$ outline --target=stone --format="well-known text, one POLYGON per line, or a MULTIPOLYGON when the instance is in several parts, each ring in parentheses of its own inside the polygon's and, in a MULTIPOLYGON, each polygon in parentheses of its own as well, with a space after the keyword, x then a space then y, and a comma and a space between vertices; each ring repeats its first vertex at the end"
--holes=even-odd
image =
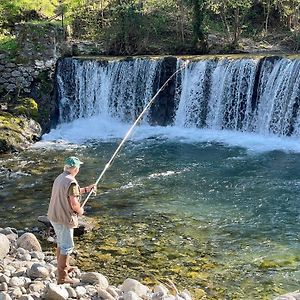
POLYGON ((0 300, 12 300, 12 299, 9 295, 8 293, 4 292, 0 292, 0 300))
POLYGON ((179 296, 183 298, 185 300, 192 300, 192 298, 190 294, 187 290, 182 291, 184 292, 179 293, 179 296))
POLYGON ((9 286, 12 287, 20 287, 25 285, 25 282, 24 277, 20 276, 22 277, 15 277, 15 276, 11 278, 9 282, 9 286))
POLYGON ((16 89, 16 85, 12 83, 11 83, 7 85, 6 88, 7 91, 14 91, 16 89))
POLYGON ((7 291, 8 289, 8 284, 5 282, 1 282, 0 285, 0 291, 7 291))
POLYGON ((98 296, 102 299, 109 300, 113 300, 117 299, 116 297, 112 296, 112 294, 107 291, 103 289, 99 288, 98 291, 98 296))
POLYGON ((163 293, 164 292, 155 292, 152 296, 151 300, 164 300, 165 296, 163 293))
POLYGON ((169 292, 169 290, 162 284, 160 284, 154 287, 154 292, 157 293, 161 292, 163 295, 167 295, 169 292))
POLYGON ((75 290, 70 286, 67 286, 65 287, 69 295, 69 298, 76 298, 77 296, 77 294, 75 290))
POLYGON ((12 298, 13 299, 17 299, 21 297, 22 296, 22 292, 20 288, 21 287, 14 287, 14 289, 11 294, 12 298))
POLYGON ((27 269, 26 267, 21 267, 17 269, 13 274, 13 276, 20 277, 18 276, 23 276, 25 273, 26 275, 27 269))
POLYGON ((131 291, 124 293, 123 298, 125 300, 141 300, 141 299, 135 292, 131 291))
POLYGON ((30 295, 23 295, 18 299, 21 300, 34 300, 34 298, 30 295))
POLYGON ((138 296, 142 296, 147 294, 149 290, 149 288, 142 284, 138 281, 137 280, 128 278, 123 283, 120 288, 124 293, 131 292, 129 291, 135 292, 138 296))
POLYGON ((18 247, 21 247, 29 251, 37 251, 42 252, 42 249, 40 244, 34 234, 30 233, 24 233, 24 234, 20 236, 17 240, 17 243, 18 247))
POLYGON ((8 238, 4 234, 0 234, 0 259, 2 259, 9 253, 10 247, 10 242, 8 238))
POLYGON ((45 285, 41 282, 39 281, 35 281, 37 282, 33 282, 29 285, 28 290, 31 292, 41 292, 45 289, 45 285))
POLYGON ((49 271, 45 266, 45 265, 38 263, 34 263, 31 267, 31 268, 27 270, 27 274, 31 279, 40 278, 47 278, 49 275, 49 271))
POLYGON ((87 292, 85 288, 86 287, 81 286, 77 286, 75 289, 77 296, 79 299, 84 296, 85 296, 87 292))
POLYGON ((18 77, 21 76, 21 72, 17 70, 15 70, 10 74, 14 77, 18 77))
POLYGON ((105 290, 106 290, 108 286, 109 286, 108 281, 105 276, 99 273, 95 272, 86 272, 88 273, 83 273, 81 279, 83 283, 97 284, 101 288, 105 290))
POLYGON ((51 283, 47 286, 45 294, 45 300, 64 300, 68 299, 69 295, 68 292, 64 286, 60 286, 53 283, 51 283))
MULTIPOLYGON (((106 290, 108 292, 115 298, 118 298, 119 295, 118 290, 117 288, 113 286, 109 286, 106 290)), ((121 295, 121 291, 119 291, 120 293, 121 295)))
POLYGON ((9 276, 5 275, 6 274, 1 274, 0 277, 0 283, 3 283, 4 282, 8 284, 10 279, 9 276))
POLYGON ((45 256, 43 252, 33 251, 30 253, 32 258, 36 258, 40 260, 44 260, 45 256))

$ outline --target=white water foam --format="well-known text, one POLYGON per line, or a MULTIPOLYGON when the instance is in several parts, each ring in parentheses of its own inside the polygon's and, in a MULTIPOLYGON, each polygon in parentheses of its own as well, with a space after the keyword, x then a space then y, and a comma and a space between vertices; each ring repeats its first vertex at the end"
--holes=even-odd
MULTIPOLYGON (((141 141, 153 138, 159 141, 164 140, 170 140, 182 143, 220 143, 226 146, 241 147, 246 149, 251 152, 265 152, 277 150, 287 152, 291 152, 300 153, 300 140, 294 137, 280 137, 273 135, 260 135, 256 133, 243 132, 227 130, 200 129, 196 128, 186 128, 174 126, 172 127, 151 126, 147 125, 141 125, 136 127, 129 139, 135 141, 141 141)), ((34 147, 70 147, 70 144, 81 147, 86 145, 89 141, 94 140, 104 142, 122 139, 129 129, 131 125, 107 118, 98 118, 100 116, 83 119, 78 119, 69 123, 60 124, 56 129, 52 129, 50 133, 44 135, 41 142, 38 142, 34 147)))

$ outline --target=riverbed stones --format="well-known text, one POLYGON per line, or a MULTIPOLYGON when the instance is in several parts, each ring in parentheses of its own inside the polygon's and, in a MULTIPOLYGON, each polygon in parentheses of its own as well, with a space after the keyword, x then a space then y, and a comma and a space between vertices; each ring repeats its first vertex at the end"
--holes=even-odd
POLYGON ((10 249, 10 242, 8 238, 4 234, 0 234, 0 259, 3 259, 8 253, 10 249))
POLYGON ((26 250, 31 251, 37 251, 41 252, 42 250, 41 246, 34 234, 30 233, 25 233, 19 237, 17 241, 18 248, 19 247, 21 247, 26 250))

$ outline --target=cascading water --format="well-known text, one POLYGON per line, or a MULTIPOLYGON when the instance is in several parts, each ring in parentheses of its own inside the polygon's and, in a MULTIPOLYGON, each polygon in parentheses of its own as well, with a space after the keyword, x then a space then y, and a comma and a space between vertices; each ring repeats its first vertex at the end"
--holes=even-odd
POLYGON ((139 59, 120 62, 116 61, 106 62, 85 60, 69 59, 67 58, 58 64, 57 80, 58 84, 60 101, 60 109, 59 122, 66 122, 74 120, 78 118, 86 118, 97 115, 104 117, 109 116, 122 121, 132 121, 137 117, 147 103, 153 92, 153 83, 156 72, 159 69, 160 61, 154 60, 147 61, 139 59))
MULTIPOLYGON (((174 106, 174 112, 162 118, 168 120, 165 124, 161 124, 160 119, 156 120, 155 114, 147 118, 146 122, 162 125, 174 125, 180 127, 190 127, 207 128, 217 130, 225 129, 263 134, 273 134, 281 136, 299 136, 300 113, 299 106, 300 82, 300 61, 281 58, 272 58, 254 59, 249 58, 239 59, 200 60, 190 62, 187 68, 182 70, 181 74, 175 79, 168 91, 169 103, 174 106)), ((79 118, 86 118, 92 116, 108 116, 124 122, 133 122, 162 82, 161 74, 163 65, 163 59, 134 59, 127 61, 112 61, 108 62, 92 60, 81 60, 68 58, 60 61, 58 68, 57 77, 60 99, 60 122, 66 122, 79 118)), ((158 111, 166 105, 159 98, 157 102, 158 111)), ((178 58, 175 68, 179 68, 184 61, 178 58)), ((165 114, 164 110, 159 114, 165 114)))

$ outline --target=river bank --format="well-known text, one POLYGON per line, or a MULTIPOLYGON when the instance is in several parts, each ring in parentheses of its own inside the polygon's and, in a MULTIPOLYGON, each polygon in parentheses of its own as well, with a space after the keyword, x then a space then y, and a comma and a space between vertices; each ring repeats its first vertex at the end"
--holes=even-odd
POLYGON ((56 259, 52 252, 43 252, 41 245, 35 235, 31 233, 25 233, 12 228, 8 227, 6 228, 0 228, 0 259, 1 263, 0 276, 0 299, 6 300, 15 299, 25 300, 44 299, 48 300, 79 299, 103 299, 112 300, 116 299, 129 300, 149 299, 154 300, 191 300, 192 298, 187 290, 181 292, 177 291, 175 285, 171 286, 173 291, 168 289, 165 285, 161 284, 154 287, 150 288, 133 279, 127 278, 121 285, 117 286, 110 284, 105 276, 97 272, 83 272, 78 268, 70 276, 77 279, 78 283, 72 286, 69 284, 57 285, 56 278, 56 259))

